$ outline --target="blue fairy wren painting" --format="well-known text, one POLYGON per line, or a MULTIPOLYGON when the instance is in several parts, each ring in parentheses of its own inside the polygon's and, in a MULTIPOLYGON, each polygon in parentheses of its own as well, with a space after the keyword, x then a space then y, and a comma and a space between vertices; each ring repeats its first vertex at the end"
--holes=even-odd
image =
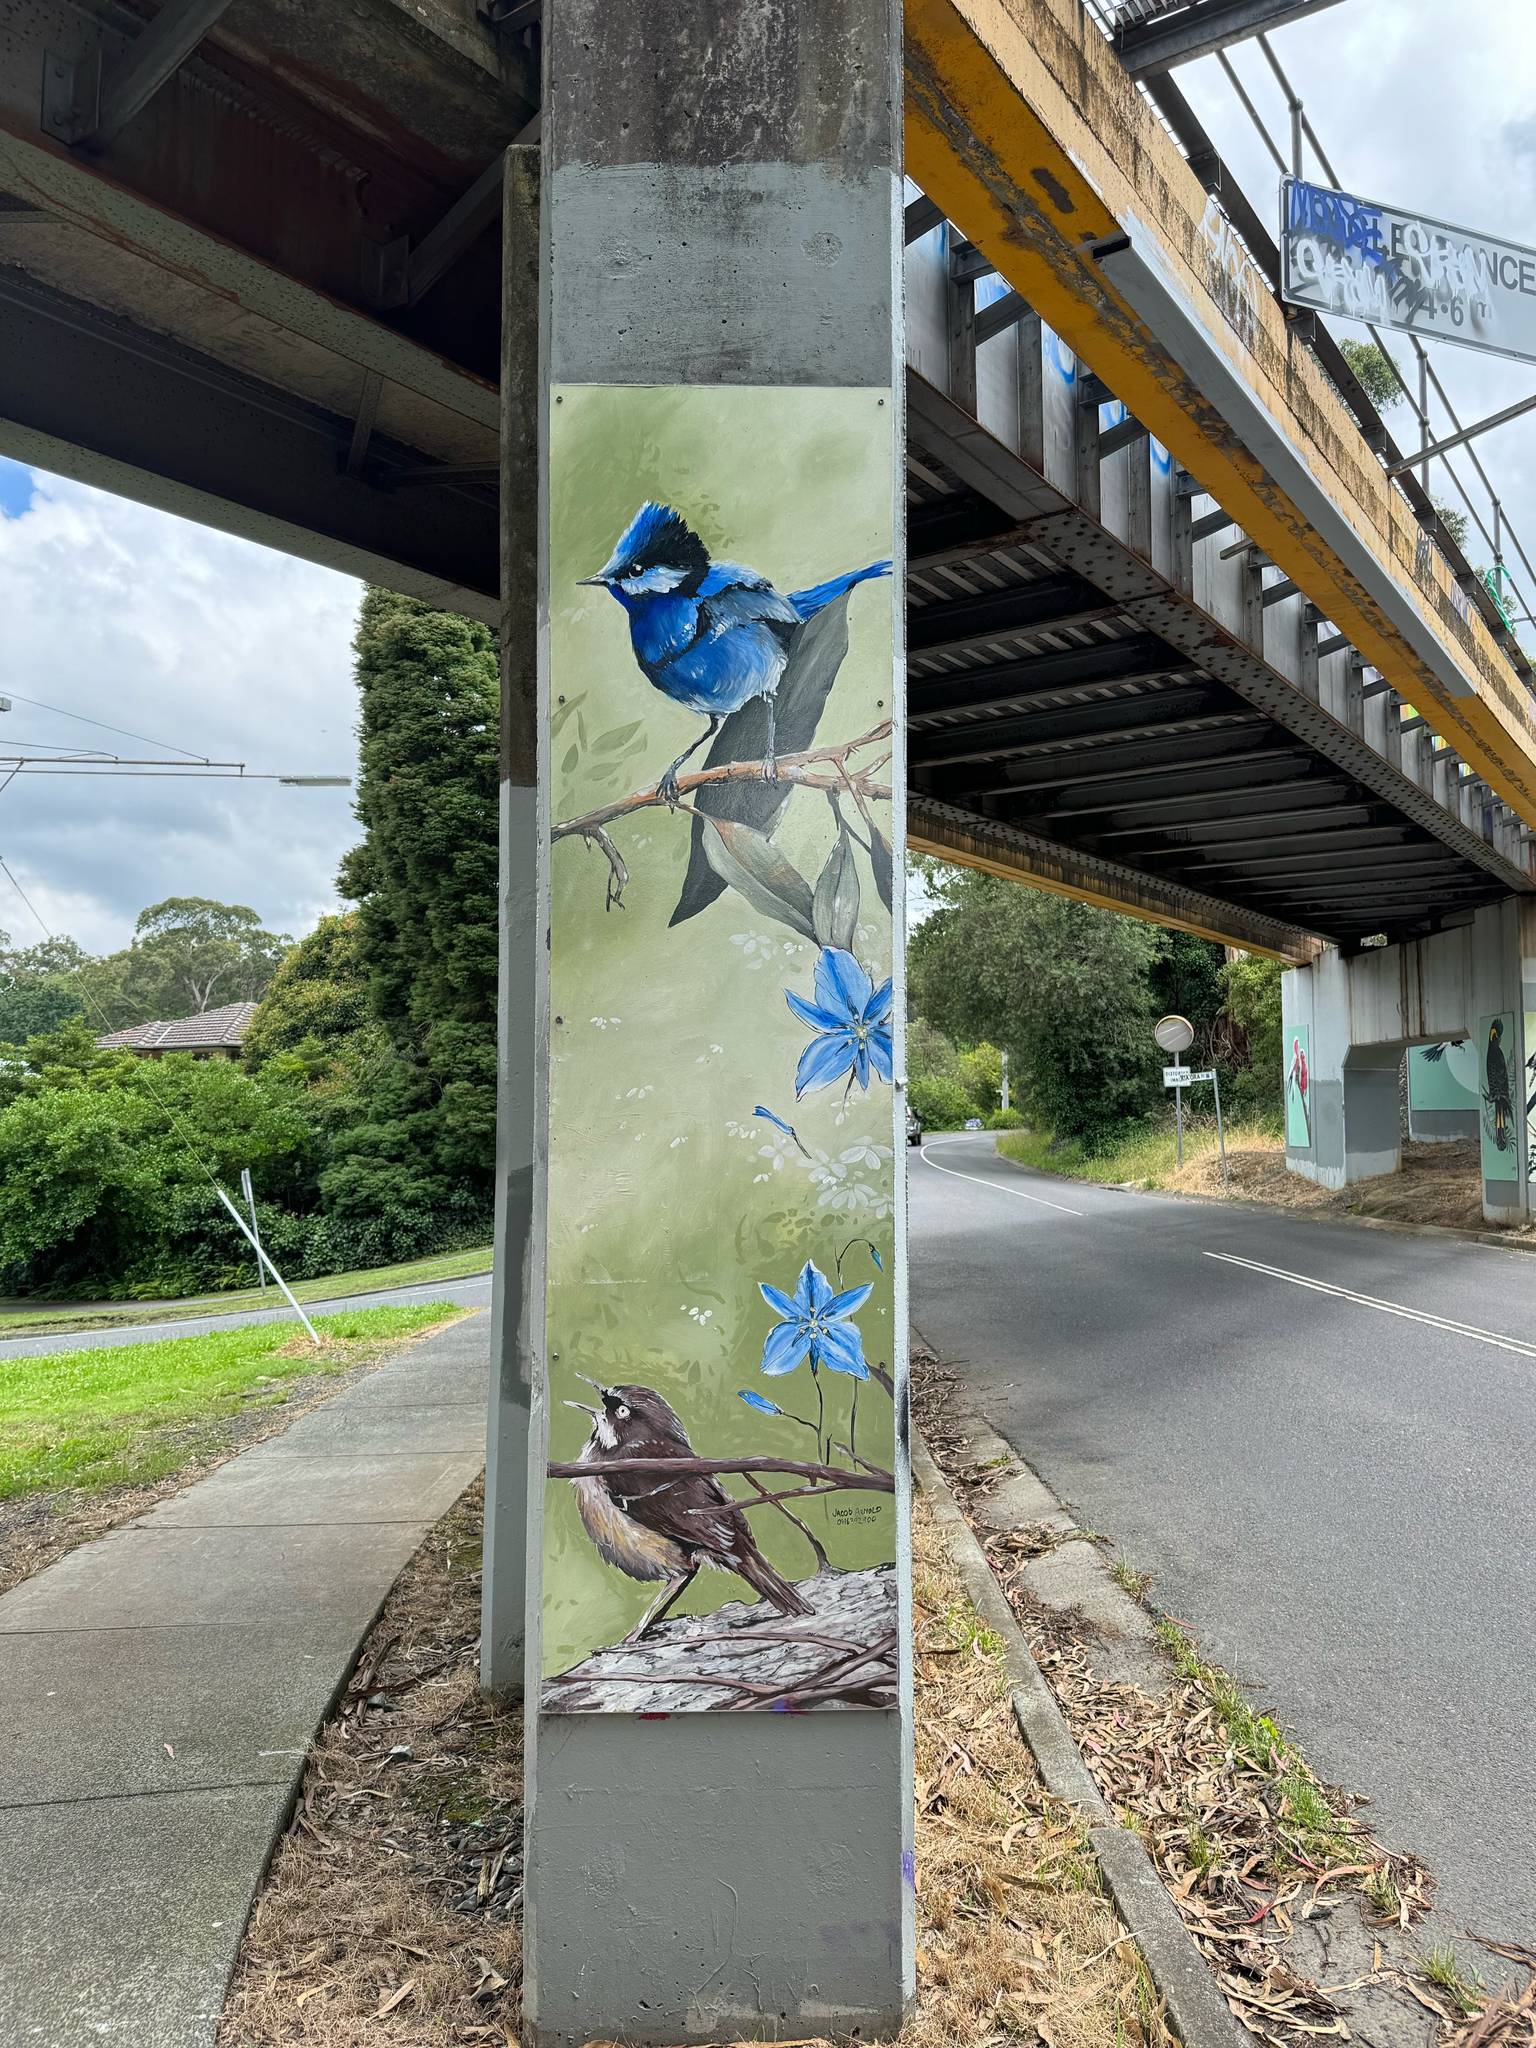
POLYGON ((891 767, 897 697, 891 408, 871 391, 567 387, 553 394, 548 729, 551 882, 547 1439, 541 1665, 545 1711, 662 1712, 894 1707, 897 1697, 896 1535, 903 1366, 896 1312, 895 894, 891 767))

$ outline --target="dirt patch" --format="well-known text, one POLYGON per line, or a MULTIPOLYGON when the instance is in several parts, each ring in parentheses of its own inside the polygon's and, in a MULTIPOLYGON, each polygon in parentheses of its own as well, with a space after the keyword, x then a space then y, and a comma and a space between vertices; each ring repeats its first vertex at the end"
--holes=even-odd
MULTIPOLYGON (((341 1706, 310 1757, 298 1811, 252 1917, 218 2036, 222 2048, 357 2048, 386 2042, 417 2048, 502 2048, 519 2040, 521 1713, 487 1703, 477 1692, 480 1485, 475 1486, 437 1527, 397 1584, 341 1706)), ((955 1578, 939 1535, 919 1502, 914 1521, 918 1955, 919 2005, 901 2048, 949 2048, 1037 2038, 1057 2048, 1173 2048, 1141 1958, 1105 1898, 1078 1820, 1043 1791, 1013 1721, 999 1655, 955 1578)))
MULTIPOLYGON (((175 1468, 153 1481, 88 1491, 69 1488, 35 1491, 0 1502, 0 1595, 81 1545, 140 1517, 162 1501, 207 1476, 229 1458, 285 1430, 295 1419, 368 1376, 413 1344, 460 1319, 455 1315, 360 1357, 352 1365, 284 1380, 280 1386, 255 1390, 242 1410, 213 1419, 158 1427, 155 1438, 175 1455, 175 1468)), ((334 1363, 359 1350, 359 1344, 326 1340, 321 1354, 334 1363)), ((302 1337, 280 1348, 282 1357, 308 1355, 314 1348, 302 1337)))
POLYGON ((1286 1170, 1284 1145, 1277 1140, 1272 1147, 1246 1147, 1229 1151, 1230 1188, 1223 1187, 1219 1157, 1207 1153, 1169 1174, 1167 1186, 1177 1191, 1254 1200, 1278 1207, 1478 1232, 1499 1243, 1536 1249, 1536 1225, 1513 1230, 1490 1227, 1483 1218, 1480 1147, 1474 1139, 1434 1145, 1404 1143, 1401 1170, 1333 1192, 1286 1170))

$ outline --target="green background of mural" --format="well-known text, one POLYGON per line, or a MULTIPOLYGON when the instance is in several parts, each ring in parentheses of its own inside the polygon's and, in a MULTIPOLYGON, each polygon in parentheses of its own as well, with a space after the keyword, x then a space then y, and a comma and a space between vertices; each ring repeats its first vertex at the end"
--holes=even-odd
POLYGON ((1423 1111, 1478 1111, 1480 1102, 1480 1090, 1477 1084, 1478 1064, 1478 1046, 1447 1044, 1444 1054, 1439 1060, 1427 1060, 1423 1046, 1409 1049, 1409 1101, 1411 1109, 1423 1111), (1473 1078, 1470 1086, 1456 1070, 1457 1066, 1473 1078))
POLYGON ((1300 1025, 1293 1027, 1285 1043, 1285 1105, 1286 1141, 1289 1146, 1310 1150, 1313 1136, 1307 1124, 1314 1092, 1310 1075, 1309 1027, 1300 1025), (1306 1109, 1304 1109, 1299 1092, 1290 1077, 1294 1055, 1292 1040, 1299 1041, 1301 1052, 1308 1062, 1309 1078, 1306 1109))
MULTIPOLYGON (((795 1064, 813 1033, 787 1009, 785 988, 811 998, 816 949, 730 891, 688 923, 667 929, 688 862, 690 818, 651 808, 609 826, 630 873, 623 909, 605 910, 606 860, 577 837, 552 845, 549 1343, 551 1460, 577 1457, 590 1424, 561 1401, 592 1396, 572 1375, 653 1385, 676 1407, 700 1456, 812 1454, 807 1431, 751 1411, 737 1396, 746 1387, 813 1418, 817 1407, 807 1366, 774 1381, 760 1373, 763 1341, 778 1320, 757 1291, 762 1280, 792 1293, 808 1256, 835 1282, 837 1252, 852 1239, 872 1239, 885 1270, 856 1242, 844 1260, 843 1284, 876 1283, 856 1319, 868 1361, 893 1365, 894 1148, 892 1088, 873 1078, 868 1094, 836 1084, 793 1102, 795 1064), (752 1111, 759 1103, 795 1124, 814 1161, 752 1111)), ((646 497, 674 504, 716 556, 753 567, 788 592, 891 554, 893 410, 872 391, 562 387, 551 406, 550 605, 551 818, 556 824, 644 787, 704 728, 702 719, 662 698, 636 668, 623 609, 604 589, 582 589, 646 497)), ((543 1670, 556 1673, 635 1626, 656 1592, 601 1562, 581 1526, 568 1482, 546 1482, 543 1670)), ((894 584, 884 578, 852 592, 849 648, 818 729, 816 746, 845 742, 892 716, 894 584)), ((895 1505, 891 1496, 860 1492, 798 1504, 839 1567, 862 1568, 895 1559, 895 1505)), ((773 842, 813 884, 836 834, 822 794, 796 791, 773 842)), ((855 954, 877 983, 890 972, 891 919, 856 848, 861 895, 855 954)), ((882 1466, 894 1467, 893 1404, 873 1381, 859 1387, 858 1451, 882 1466)), ((757 1509, 751 1524, 765 1554, 792 1580, 815 1569, 806 1540, 773 1510, 757 1509)), ((703 1571, 677 1611, 699 1613, 753 1595, 732 1573, 703 1571)), ((824 1373, 828 1417, 846 1437, 853 1381, 824 1373)), ((889 805, 875 811, 889 840, 889 805)))
POLYGON ((1504 1028, 1501 1045, 1509 1075, 1511 1104, 1510 1141, 1506 1149, 1499 1150, 1492 1135, 1493 1111, 1488 1098, 1486 1079, 1486 1061, 1491 1027, 1496 1020, 1494 1014, 1480 1019, 1477 1039, 1481 1088, 1481 1152, 1483 1176, 1486 1181, 1509 1182, 1520 1179, 1520 1149, 1524 1118, 1520 1084, 1522 1071, 1513 1013, 1496 1013, 1504 1028))

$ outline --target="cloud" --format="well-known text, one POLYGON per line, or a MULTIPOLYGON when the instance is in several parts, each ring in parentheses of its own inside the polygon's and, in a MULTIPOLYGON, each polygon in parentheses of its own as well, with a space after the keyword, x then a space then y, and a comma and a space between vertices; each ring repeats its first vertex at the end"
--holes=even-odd
MULTIPOLYGON (((356 775, 356 738, 350 643, 361 586, 343 576, 68 481, 36 474, 22 494, 16 464, 3 464, 0 478, 0 616, 6 623, 0 690, 15 706, 0 718, 0 750, 103 748, 137 758, 174 748, 270 772, 356 775), (160 742, 114 735, 22 701, 26 697, 160 742)), ((269 926, 299 935, 335 903, 334 876, 339 855, 359 837, 349 790, 294 790, 267 783, 118 776, 87 778, 23 772, 0 794, 0 851, 49 925, 98 952, 126 944, 137 912, 168 895, 203 895, 251 904, 269 926)), ((0 876, 0 925, 20 944, 39 936, 29 916, 0 876)))

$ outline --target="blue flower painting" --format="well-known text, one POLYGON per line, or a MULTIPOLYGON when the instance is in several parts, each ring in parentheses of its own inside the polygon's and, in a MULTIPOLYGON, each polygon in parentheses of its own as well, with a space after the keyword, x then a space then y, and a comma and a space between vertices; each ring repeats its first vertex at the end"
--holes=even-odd
POLYGON ((789 1374, 808 1358, 815 1374, 821 1367, 865 1381, 869 1376, 859 1332, 849 1319, 864 1304, 873 1290, 871 1282, 838 1292, 812 1262, 805 1263, 794 1297, 767 1283, 759 1283, 762 1296, 781 1319, 765 1340, 761 1370, 770 1377, 789 1374))
POLYGON ((791 1011, 817 1032, 800 1057, 795 1082, 797 1099, 809 1089, 825 1087, 847 1076, 867 1092, 871 1072, 888 1083, 892 1078, 892 979, 888 976, 876 987, 850 951, 830 946, 820 950, 815 973, 815 1001, 808 1001, 789 989, 784 992, 791 1011))

